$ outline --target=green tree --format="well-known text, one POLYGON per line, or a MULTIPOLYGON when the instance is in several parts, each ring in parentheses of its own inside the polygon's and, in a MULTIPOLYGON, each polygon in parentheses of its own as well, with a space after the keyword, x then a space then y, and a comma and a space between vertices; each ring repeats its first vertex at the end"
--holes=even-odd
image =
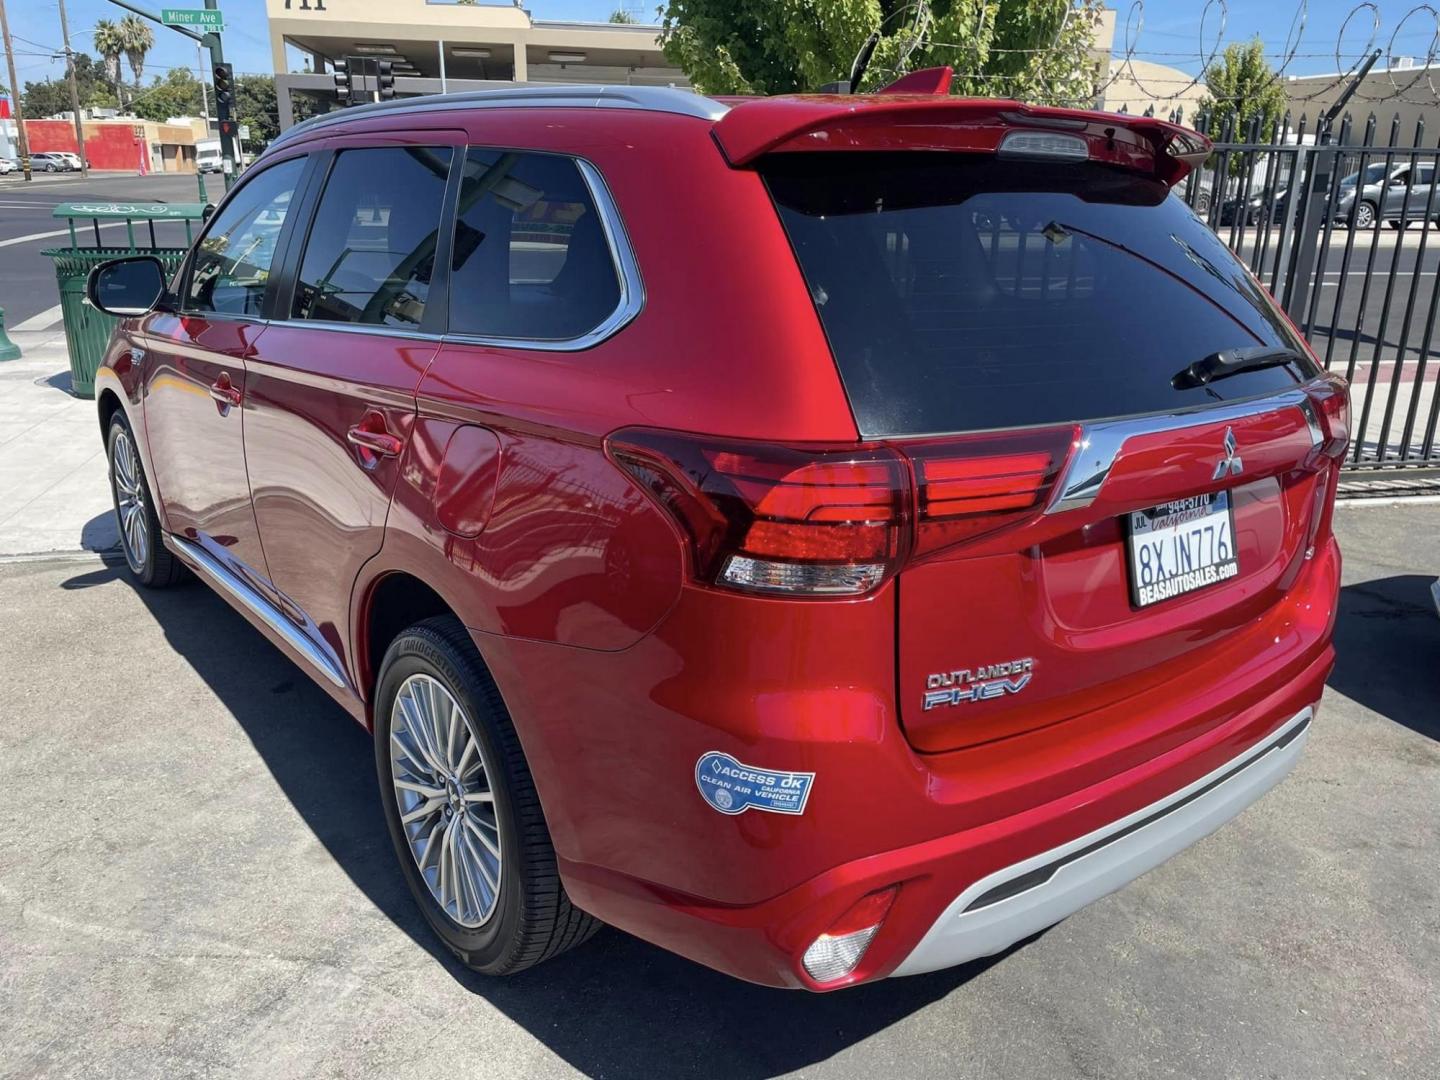
POLYGON ((1094 97, 1098 67, 1091 53, 1102 0, 933 0, 925 5, 902 0, 669 0, 662 11, 662 44, 666 54, 703 92, 771 94, 817 90, 823 84, 848 77, 854 57, 871 33, 878 30, 880 37, 861 89, 874 89, 918 68, 948 65, 956 70, 952 91, 963 95, 1014 97, 1035 102, 1088 105, 1094 97))
MULTIPOLYGON (((62 77, 45 80, 26 82, 22 103, 26 117, 42 118, 71 110, 71 104, 67 81, 62 77)), ((115 106, 116 101, 102 64, 86 54, 77 52, 74 59, 78 95, 82 108, 115 106)))
POLYGON ((617 8, 608 15, 608 21, 613 24, 635 24, 638 20, 628 11, 622 8, 617 8))
MULTIPOLYGON (((1227 122, 1233 117, 1237 123, 1235 138, 1242 141, 1247 138, 1253 119, 1260 118, 1262 138, 1268 136, 1273 125, 1281 118, 1286 102, 1285 88, 1266 59, 1262 40, 1258 36, 1248 43, 1233 43, 1226 47, 1220 59, 1207 70, 1204 77, 1208 92, 1200 107, 1210 115, 1208 130, 1217 138, 1227 122)), ((1240 155, 1236 155, 1233 164, 1238 167, 1240 155)))
POLYGON ((105 74, 121 101, 121 59, 125 49, 125 42, 118 25, 110 19, 102 19, 97 22, 93 31, 92 38, 96 52, 101 56, 105 74))
POLYGON ((137 87, 141 84, 146 54, 154 45, 154 34, 148 22, 132 14, 124 17, 120 22, 118 28, 127 61, 131 69, 134 81, 137 87))
POLYGON ((155 76, 151 85, 136 94, 130 104, 134 113, 143 118, 155 121, 163 121, 172 117, 202 115, 201 84, 189 70, 184 68, 173 68, 163 76, 155 76))

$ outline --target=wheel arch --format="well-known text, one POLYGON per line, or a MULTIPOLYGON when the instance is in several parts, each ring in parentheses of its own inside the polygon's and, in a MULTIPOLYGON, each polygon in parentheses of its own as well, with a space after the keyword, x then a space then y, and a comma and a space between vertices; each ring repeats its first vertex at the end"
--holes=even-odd
POLYGON ((365 704, 367 724, 373 728, 375 692, 382 660, 388 647, 406 628, 426 619, 438 616, 451 616, 464 623, 457 611, 436 589, 420 578, 404 570, 387 570, 366 584, 359 604, 355 645, 355 663, 358 686, 365 704))

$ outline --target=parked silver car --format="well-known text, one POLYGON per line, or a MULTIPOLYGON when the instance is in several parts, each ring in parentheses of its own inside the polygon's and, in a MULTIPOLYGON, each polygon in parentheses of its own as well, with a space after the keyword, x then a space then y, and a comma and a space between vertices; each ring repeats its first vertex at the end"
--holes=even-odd
MULTIPOLYGON (((1425 217, 1435 170, 1435 162, 1395 163, 1376 162, 1369 165, 1362 172, 1356 172, 1341 178, 1336 210, 1338 220, 1347 224, 1352 221, 1357 229, 1373 229, 1377 221, 1384 220, 1393 228, 1401 228, 1412 222, 1422 221, 1425 217)), ((1440 221, 1440 202, 1431 211, 1440 221)))

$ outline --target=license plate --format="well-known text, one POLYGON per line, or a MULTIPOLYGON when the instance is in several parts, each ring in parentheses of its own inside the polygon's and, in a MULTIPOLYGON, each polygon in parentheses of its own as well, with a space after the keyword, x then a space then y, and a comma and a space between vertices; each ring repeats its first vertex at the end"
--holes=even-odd
POLYGON ((1224 491, 1174 501, 1128 514, 1128 568, 1132 604, 1139 609, 1234 578, 1240 572, 1234 538, 1233 510, 1229 492, 1224 491))

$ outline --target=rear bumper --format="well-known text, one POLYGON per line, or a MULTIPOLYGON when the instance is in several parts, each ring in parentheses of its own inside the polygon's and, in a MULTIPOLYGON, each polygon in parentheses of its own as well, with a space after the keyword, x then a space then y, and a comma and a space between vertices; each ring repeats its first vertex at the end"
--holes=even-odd
POLYGON ((936 970, 993 954, 1063 919, 1092 902, 1120 888, 1228 822, 1278 783, 1295 766, 1306 742, 1314 708, 1307 706, 1261 743, 1176 792, 1113 823, 977 881, 956 897, 892 974, 905 975, 936 970))

